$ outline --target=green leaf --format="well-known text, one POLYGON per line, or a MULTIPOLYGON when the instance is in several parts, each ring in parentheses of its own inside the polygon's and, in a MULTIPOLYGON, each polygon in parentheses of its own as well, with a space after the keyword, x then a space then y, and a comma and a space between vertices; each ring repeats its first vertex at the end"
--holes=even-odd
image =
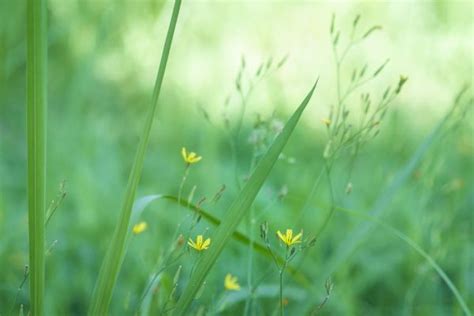
POLYGON ((45 247, 45 206, 46 166, 47 85, 47 23, 46 0, 28 0, 27 5, 27 113, 27 131, 28 195, 28 218, 29 240, 29 267, 31 276, 30 285, 30 301, 31 307, 30 311, 32 315, 43 315, 44 311, 45 247))
POLYGON ((175 312, 176 315, 185 315, 191 303, 217 259, 237 227, 249 209, 287 142, 304 110, 311 98, 318 81, 316 81, 312 88, 298 108, 287 123, 281 133, 275 140, 267 152, 262 158, 252 175, 243 188, 226 213, 226 217, 218 227, 212 237, 212 242, 210 247, 205 252, 197 265, 189 282, 178 302, 175 312))
POLYGON ((122 207, 119 219, 114 231, 111 243, 108 248, 99 273, 88 314, 100 316, 107 315, 109 306, 115 285, 125 254, 126 244, 132 207, 135 197, 136 190, 141 176, 145 154, 155 113, 168 58, 180 8, 181 0, 176 0, 175 3, 163 50, 151 102, 139 143, 132 169, 130 173, 125 196, 122 207))

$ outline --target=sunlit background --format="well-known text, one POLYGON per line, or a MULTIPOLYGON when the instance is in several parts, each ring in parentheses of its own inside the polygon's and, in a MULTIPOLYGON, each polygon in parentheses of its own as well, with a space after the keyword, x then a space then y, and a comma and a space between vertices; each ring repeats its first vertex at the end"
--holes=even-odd
MULTIPOLYGON (((325 297, 324 283, 330 276, 335 287, 321 315, 463 315, 457 299, 428 262, 386 227, 372 223, 372 229, 351 249, 350 241, 368 221, 336 212, 324 226, 331 202, 329 184, 324 174, 316 188, 312 189, 324 167, 323 154, 328 138, 324 119, 330 117, 330 107, 337 102, 336 66, 329 26, 334 18, 334 32, 340 32, 337 46, 340 53, 349 42, 354 20, 360 14, 354 38, 359 38, 374 26, 381 27, 353 46, 341 66, 341 89, 347 89, 353 71, 367 66, 367 73, 373 73, 388 60, 382 71, 348 98, 349 120, 357 122, 362 112, 359 102, 361 92, 380 98, 387 87, 395 88, 401 75, 409 78, 380 125, 380 133, 354 157, 350 149, 337 160, 331 176, 336 204, 364 214, 382 208, 380 220, 402 232, 424 249, 446 272, 470 308, 474 309, 473 214, 474 203, 473 168, 474 149, 472 104, 474 9, 471 1, 184 1, 182 6, 151 137, 138 196, 163 193, 177 195, 185 166, 179 153, 184 146, 203 155, 203 161, 193 166, 183 191, 186 198, 195 184, 195 201, 204 196, 211 200, 223 184, 227 187, 220 202, 203 206, 220 219, 238 191, 236 182, 245 180, 251 169, 256 123, 261 119, 278 130, 296 108, 319 76, 318 88, 290 142, 255 203, 255 217, 239 230, 259 237, 259 224, 267 220, 273 232, 291 227, 308 235, 319 235, 316 246, 296 259, 294 264, 312 285, 309 289, 288 275, 288 315, 309 314, 325 297), (236 158, 232 153, 229 137, 243 108, 237 88, 238 77, 244 90, 253 87, 246 103, 236 158), (443 122, 462 88, 466 112, 457 113, 443 122), (257 81, 255 75, 262 65, 270 70, 257 81), (349 182, 353 192, 346 193, 349 182)), ((65 180, 67 196, 47 228, 47 247, 53 245, 47 258, 47 315, 85 315, 102 258, 116 221, 129 172, 149 102, 173 3, 147 0, 50 0, 48 4, 49 33, 48 60, 48 198, 55 199, 60 183, 65 180)), ((25 110, 26 11, 24 1, 0 1, 0 315, 18 312, 20 303, 28 307, 28 282, 18 291, 28 259, 25 110)), ((133 240, 114 294, 113 315, 131 315, 162 252, 172 243, 171 236, 180 222, 189 221, 189 212, 169 202, 157 201, 143 215, 150 228, 133 240)), ((222 292, 222 278, 230 269, 246 287, 248 247, 233 241, 215 267, 195 308, 209 311, 222 292)), ((277 305, 277 272, 264 278, 262 296, 257 298, 250 315, 271 315, 277 305)), ((222 315, 243 315, 246 298, 231 297, 222 315)), ((271 259, 255 254, 254 279, 265 274, 271 259)), ((178 291, 185 287, 194 256, 183 258, 184 273, 178 291)), ((197 230, 211 234, 214 227, 203 219, 197 230)), ((164 277, 173 278, 176 268, 171 268, 164 277)))

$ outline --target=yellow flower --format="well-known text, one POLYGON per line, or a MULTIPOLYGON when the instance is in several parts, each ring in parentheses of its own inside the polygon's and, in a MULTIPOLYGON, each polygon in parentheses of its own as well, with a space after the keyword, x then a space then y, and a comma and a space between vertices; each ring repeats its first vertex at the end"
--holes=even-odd
POLYGON ((184 160, 187 164, 193 164, 199 162, 202 158, 203 157, 199 156, 194 152, 187 152, 185 147, 183 147, 181 153, 184 160))
POLYGON ((240 285, 238 284, 237 277, 233 276, 229 273, 225 276, 224 283, 224 287, 226 290, 233 291, 239 291, 240 289, 240 285))
POLYGON ((320 121, 323 123, 328 127, 329 127, 332 121, 330 119, 326 118, 325 118, 320 121))
POLYGON ((293 237, 293 230, 291 229, 287 229, 285 234, 282 234, 278 229, 277 234, 278 236, 288 247, 294 245, 292 244, 301 243, 301 239, 303 234, 302 230, 300 233, 293 237))
POLYGON ((204 241, 203 239, 203 235, 198 235, 195 242, 190 238, 189 237, 188 245, 198 251, 200 251, 208 249, 212 239, 208 238, 204 241))
POLYGON ((132 230, 133 234, 137 235, 143 232, 147 229, 147 223, 143 221, 139 223, 135 225, 134 225, 132 230))

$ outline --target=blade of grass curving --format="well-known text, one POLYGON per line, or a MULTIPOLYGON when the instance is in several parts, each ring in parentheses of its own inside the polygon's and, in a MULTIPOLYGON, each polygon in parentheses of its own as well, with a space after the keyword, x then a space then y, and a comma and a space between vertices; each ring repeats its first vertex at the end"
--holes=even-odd
POLYGON ((393 227, 387 224, 373 216, 367 215, 363 213, 340 207, 335 207, 335 210, 339 211, 352 216, 360 218, 379 226, 383 227, 396 236, 404 242, 426 260, 429 264, 446 284, 457 300, 461 307, 464 313, 468 316, 472 316, 472 314, 464 300, 459 291, 448 276, 444 271, 429 254, 420 247, 417 243, 401 232, 393 227))
POLYGON ((45 206, 46 164, 47 87, 47 23, 46 0, 28 0, 27 6, 27 137, 28 189, 28 221, 29 243, 29 267, 31 276, 30 285, 30 314, 35 315, 43 315, 44 311, 45 249, 45 206))
POLYGON ((141 136, 132 169, 130 173, 126 191, 118 222, 114 231, 111 243, 107 250, 105 257, 102 264, 93 294, 91 304, 89 310, 89 315, 100 316, 107 314, 113 291, 125 254, 126 239, 130 220, 131 212, 137 187, 141 176, 145 154, 159 96, 174 33, 181 3, 181 0, 176 0, 174 6, 167 34, 155 83, 152 99, 141 136))
MULTIPOLYGON (((194 212, 213 225, 218 227, 221 223, 221 220, 214 216, 204 209, 192 203, 189 203, 175 196, 158 194, 156 195, 150 195, 142 197, 136 200, 133 207, 132 216, 129 232, 134 224, 138 223, 140 215, 150 203, 156 200, 168 200, 174 203, 182 205, 184 208, 194 212)), ((271 255, 266 246, 261 243, 255 241, 251 241, 248 237, 239 231, 235 230, 232 235, 233 239, 247 246, 251 244, 255 251, 273 260, 271 255)), ((312 284, 308 279, 301 271, 290 265, 288 265, 287 269, 289 273, 293 278, 293 279, 306 288, 310 288, 312 284)), ((280 264, 284 264, 284 258, 274 253, 274 257, 280 264)))
POLYGON ((301 104, 286 124, 283 130, 270 147, 257 166, 249 179, 226 213, 226 217, 217 228, 212 237, 212 246, 202 255, 202 259, 198 262, 189 282, 182 295, 177 302, 175 313, 177 315, 185 315, 192 301, 218 257, 227 243, 240 222, 243 218, 250 207, 288 140, 311 97, 317 84, 317 80, 301 104))

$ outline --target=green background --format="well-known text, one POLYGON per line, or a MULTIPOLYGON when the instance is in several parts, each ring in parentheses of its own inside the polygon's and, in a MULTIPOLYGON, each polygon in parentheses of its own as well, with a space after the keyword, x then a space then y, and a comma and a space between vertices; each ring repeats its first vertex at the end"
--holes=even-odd
MULTIPOLYGON (((340 75, 344 84, 354 69, 367 63, 371 72, 390 57, 382 74, 359 90, 379 96, 387 86, 396 84, 401 73, 410 78, 381 125, 380 134, 363 147, 355 159, 350 149, 342 153, 330 175, 337 205, 368 214, 375 208, 383 210, 381 220, 404 233, 429 253, 456 285, 470 308, 474 309, 473 209, 474 205, 472 85, 473 73, 473 5, 467 1, 384 1, 380 2, 268 1, 183 1, 147 155, 138 196, 163 193, 177 195, 185 166, 179 153, 184 145, 204 158, 191 168, 183 193, 186 198, 195 184, 194 202, 205 196, 209 201, 225 183, 224 196, 216 203, 206 203, 202 206, 221 219, 238 190, 237 186, 248 174, 256 151, 249 140, 264 136, 263 148, 298 105, 318 75, 320 83, 293 136, 254 205, 254 218, 245 220, 240 230, 258 239, 260 222, 269 221, 272 242, 278 252, 284 253, 273 234, 278 229, 304 230, 305 236, 318 234, 330 208, 329 183, 324 175, 312 195, 312 186, 323 168, 327 133, 323 123, 336 99, 335 70, 329 27, 334 12, 342 46, 346 41, 356 14, 361 14, 359 33, 377 24, 384 27, 356 46, 348 56, 340 75), (242 81, 245 90, 261 63, 272 61, 272 70, 257 83, 248 101, 239 137, 232 134, 240 116, 241 102, 234 82, 245 59, 242 81), (467 112, 455 112, 439 130, 435 129, 449 111, 459 90, 468 85, 462 103, 467 112), (230 145, 229 131, 237 141, 236 160, 230 145), (286 63, 278 69, 274 66, 287 55, 286 63), (347 183, 352 182, 352 193, 345 194, 347 183)), ((47 315, 85 315, 102 259, 118 215, 123 194, 151 94, 172 4, 158 1, 54 0, 48 2, 48 200, 55 198, 60 181, 66 181, 67 196, 47 228, 47 246, 55 244, 47 258, 46 287, 47 315)), ((388 230, 376 225, 350 248, 365 220, 336 211, 319 237, 316 246, 298 255, 293 263, 313 286, 309 289, 287 274, 285 288, 288 315, 302 315, 325 298, 324 283, 330 275, 335 288, 321 315, 461 315, 461 309, 449 289, 424 259, 388 230), (346 248, 352 250, 345 256, 340 255, 346 248)), ((24 2, 0 0, 0 315, 17 314, 20 304, 28 305, 28 285, 18 292, 28 258, 25 100, 26 10, 24 2)), ((179 222, 181 233, 187 238, 190 212, 169 202, 153 202, 143 215, 150 229, 133 239, 116 287, 111 309, 112 314, 131 314, 160 255, 173 244, 171 238, 179 222)), ((243 289, 247 286, 249 249, 233 241, 218 261, 192 311, 216 308, 216 302, 224 296, 237 301, 222 314, 241 315, 246 301, 222 290, 225 273, 236 274, 243 289)), ((277 270, 267 275, 270 258, 253 253, 252 279, 266 276, 250 311, 257 315, 270 315, 277 308, 277 270)), ((191 251, 183 259, 178 295, 184 287, 196 257, 191 251)), ((161 291, 165 294, 177 268, 172 266, 163 276, 161 291)), ((349 100, 350 120, 355 120, 361 114, 356 98, 349 100)), ((202 219, 195 232, 210 234, 214 227, 202 219)))

